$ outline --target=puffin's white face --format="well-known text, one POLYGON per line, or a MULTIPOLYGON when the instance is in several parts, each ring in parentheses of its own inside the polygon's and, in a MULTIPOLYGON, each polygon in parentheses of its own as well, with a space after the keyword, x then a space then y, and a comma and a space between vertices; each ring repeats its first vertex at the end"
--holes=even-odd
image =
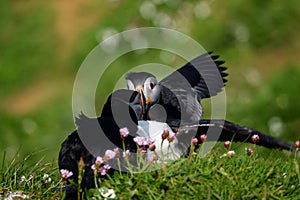
POLYGON ((152 105, 158 102, 160 97, 160 90, 161 90, 157 80, 155 77, 150 77, 146 79, 143 86, 143 90, 146 100, 146 104, 148 104, 152 105))
POLYGON ((136 91, 136 87, 135 86, 131 80, 127 80, 127 86, 128 90, 132 90, 136 91))
POLYGON ((146 104, 152 105, 158 102, 159 100, 160 94, 160 90, 161 90, 157 80, 155 77, 148 77, 144 82, 142 85, 134 85, 134 84, 131 80, 127 80, 127 86, 129 90, 134 90, 140 92, 138 93, 142 92, 146 99, 146 104))

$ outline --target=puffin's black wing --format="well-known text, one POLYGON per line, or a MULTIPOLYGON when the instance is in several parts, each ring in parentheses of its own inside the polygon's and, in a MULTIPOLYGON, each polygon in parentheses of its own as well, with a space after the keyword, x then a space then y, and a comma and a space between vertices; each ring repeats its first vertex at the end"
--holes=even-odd
POLYGON ((173 89, 172 85, 175 82, 179 82, 179 84, 175 84, 177 89, 181 86, 182 89, 186 89, 188 83, 198 95, 200 99, 204 98, 208 98, 216 95, 221 91, 227 81, 225 78, 228 74, 224 72, 227 68, 221 65, 225 62, 218 60, 219 56, 213 55, 209 52, 199 56, 189 62, 168 76, 159 82, 162 85, 166 85, 169 89, 173 89))
POLYGON ((188 144, 192 138, 190 137, 195 137, 199 138, 203 134, 207 134, 207 141, 228 141, 252 143, 251 138, 253 135, 257 134, 260 138, 259 142, 256 144, 268 148, 284 149, 285 150, 293 151, 296 149, 293 145, 286 143, 266 134, 260 132, 254 129, 236 124, 225 120, 217 120, 211 119, 213 120, 200 120, 198 125, 194 125, 196 124, 184 125, 185 126, 180 125, 180 120, 172 120, 167 122, 172 129, 177 133, 177 138, 179 137, 183 138, 181 140, 188 144), (185 133, 195 129, 196 135, 189 136, 185 133))
MULTIPOLYGON (((160 85, 161 89, 161 95, 160 99, 158 103, 163 106, 167 115, 167 119, 180 119, 182 123, 197 123, 201 119, 202 113, 202 108, 199 99, 197 95, 190 86, 185 86, 181 88, 180 81, 179 82, 167 83, 163 85, 160 85)), ((156 120, 157 116, 152 116, 150 120, 156 120)), ((148 111, 150 112, 152 108, 148 111)))

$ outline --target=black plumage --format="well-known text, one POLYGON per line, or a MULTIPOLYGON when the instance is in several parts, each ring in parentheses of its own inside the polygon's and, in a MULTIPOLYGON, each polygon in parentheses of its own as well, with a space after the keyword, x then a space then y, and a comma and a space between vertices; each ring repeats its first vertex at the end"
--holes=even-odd
POLYGON ((222 89, 227 81, 226 78, 229 75, 225 72, 227 68, 221 65, 225 63, 225 62, 217 59, 220 57, 216 55, 212 55, 212 52, 208 52, 195 58, 159 82, 162 85, 168 86, 169 89, 179 89, 177 88, 187 89, 182 87, 182 81, 187 80, 190 85, 197 94, 198 96, 198 100, 205 98, 209 98, 218 94, 222 89))
MULTIPOLYGON (((225 120, 220 120, 214 119, 208 120, 202 119, 204 120, 200 120, 198 124, 190 124, 182 125, 180 120, 172 120, 167 122, 173 131, 177 133, 178 140, 179 140, 183 150, 188 149, 191 141, 191 136, 198 138, 203 134, 207 135, 207 142, 222 142, 229 141, 238 142, 253 143, 250 138, 254 135, 258 135, 260 139, 257 145, 272 149, 294 151, 295 147, 290 144, 277 139, 273 137, 263 133, 257 130, 244 126, 239 125, 225 120)), ((198 145, 202 143, 201 140, 198 145)))
MULTIPOLYGON (((63 143, 62 143, 58 158, 59 169, 66 169, 73 172, 73 176, 69 178, 76 183, 78 182, 78 163, 81 157, 85 164, 84 176, 82 182, 82 188, 90 188, 94 187, 94 176, 93 171, 91 168, 95 161, 97 156, 103 156, 106 150, 110 149, 111 150, 117 147, 122 149, 122 141, 119 134, 119 129, 124 127, 128 128, 131 134, 124 140, 126 148, 132 150, 130 151, 135 152, 137 148, 135 143, 133 142, 133 138, 137 130, 137 117, 141 110, 139 100, 140 96, 137 92, 126 90, 118 90, 113 93, 108 99, 104 106, 101 117, 97 118, 89 118, 82 113, 76 120, 77 129, 69 135, 63 143)), ((71 187, 66 187, 67 193, 67 199, 73 199, 77 196, 75 189, 71 187)), ((111 175, 115 172, 112 167, 109 171, 111 175)))

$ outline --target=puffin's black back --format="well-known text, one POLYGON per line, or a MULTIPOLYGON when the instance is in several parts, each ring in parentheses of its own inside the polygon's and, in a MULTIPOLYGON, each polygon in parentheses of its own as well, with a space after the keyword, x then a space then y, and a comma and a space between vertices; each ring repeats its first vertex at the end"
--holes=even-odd
MULTIPOLYGON (((139 113, 138 103, 136 104, 138 98, 137 94, 139 93, 127 90, 119 90, 110 95, 105 104, 100 118, 89 118, 83 114, 76 118, 76 122, 77 130, 73 131, 62 144, 58 159, 59 169, 66 169, 73 172, 73 176, 69 177, 76 183, 78 182, 78 163, 81 157, 82 157, 85 164, 85 172, 82 183, 82 188, 90 188, 94 187, 94 177, 91 167, 95 161, 97 156, 103 156, 106 150, 111 149, 111 150, 117 147, 122 149, 122 141, 119 135, 119 129, 125 127, 129 128, 130 134, 125 140, 126 148, 134 152, 136 151, 136 146, 133 140, 133 138, 137 130, 137 118, 136 109, 139 113)), ((76 192, 71 186, 67 191, 67 199, 72 199, 76 198, 76 192)), ((113 174, 114 170, 112 169, 109 174, 113 174)))

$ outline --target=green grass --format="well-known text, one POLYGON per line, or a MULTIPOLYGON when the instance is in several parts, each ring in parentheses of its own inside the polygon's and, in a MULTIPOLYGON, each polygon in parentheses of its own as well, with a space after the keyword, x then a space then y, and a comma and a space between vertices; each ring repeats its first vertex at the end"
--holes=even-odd
MULTIPOLYGON (((121 175, 117 173, 112 177, 100 181, 100 187, 104 187, 113 189, 118 199, 300 199, 300 183, 299 160, 295 160, 293 154, 285 152, 280 152, 276 150, 268 150, 268 154, 262 154, 263 148, 258 148, 256 155, 247 156, 243 150, 244 145, 250 147, 251 145, 243 143, 241 147, 238 143, 232 145, 232 149, 236 150, 236 155, 229 157, 221 157, 226 151, 222 144, 218 144, 206 157, 201 158, 195 153, 190 161, 188 158, 183 158, 155 171, 146 173, 126 174, 121 175)), ((2 163, 0 174, 0 194, 4 196, 9 192, 19 191, 30 196, 30 199, 48 199, 53 196, 60 196, 55 190, 61 186, 61 181, 56 163, 45 163, 41 160, 33 165, 26 165, 31 155, 22 160, 16 157, 7 165, 2 163), (53 180, 49 183, 45 184, 43 177, 47 173, 53 180), (20 181, 23 175, 30 180, 20 181)), ((95 190, 89 194, 96 196, 100 194, 95 190)))
POLYGON ((126 177, 105 182, 106 186, 114 189, 121 199, 217 199, 261 199, 265 197, 283 199, 281 198, 292 199, 300 198, 299 183, 299 169, 297 174, 296 167, 292 161, 285 163, 279 159, 266 161, 261 158, 250 158, 243 155, 238 155, 233 157, 219 158, 220 154, 216 153, 203 159, 196 159, 190 164, 187 159, 183 159, 169 166, 164 170, 160 170, 152 173, 137 174, 134 178, 126 177), (284 177, 285 172, 288 176, 284 177))
MULTIPOLYGON (((56 190, 59 186, 60 178, 58 174, 58 168, 56 162, 45 162, 42 158, 33 164, 31 160, 35 154, 30 154, 24 158, 22 158, 17 155, 9 162, 5 162, 5 153, 3 153, 0 167, 0 199, 5 196, 10 192, 14 192, 19 191, 25 194, 30 196, 30 199, 49 199, 54 194, 56 190), (51 179, 50 183, 46 183, 45 174, 47 174, 51 179), (22 177, 26 178, 22 182, 22 177)), ((42 151, 37 153, 41 158, 42 151)))

